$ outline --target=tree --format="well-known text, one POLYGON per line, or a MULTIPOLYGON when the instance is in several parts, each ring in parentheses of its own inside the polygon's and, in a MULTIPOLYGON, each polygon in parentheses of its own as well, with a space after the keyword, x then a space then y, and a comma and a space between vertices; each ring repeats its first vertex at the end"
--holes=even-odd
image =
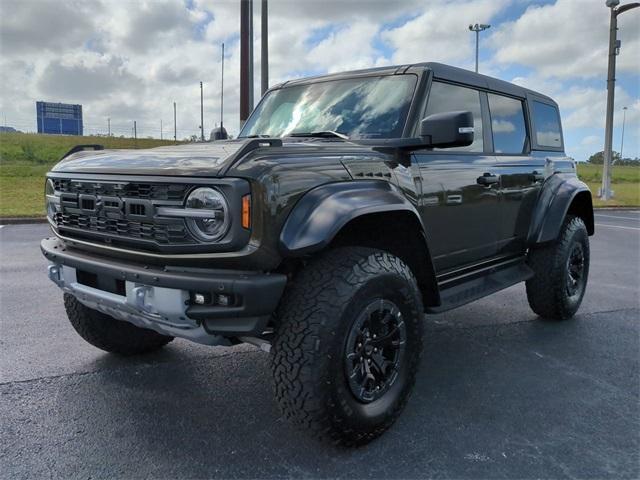
MULTIPOLYGON (((604 162, 604 151, 600 151, 590 156, 587 162, 593 164, 597 164, 602 165, 604 162)), ((620 160, 620 155, 619 153, 614 151, 613 154, 613 161, 615 162, 619 162, 620 160)))

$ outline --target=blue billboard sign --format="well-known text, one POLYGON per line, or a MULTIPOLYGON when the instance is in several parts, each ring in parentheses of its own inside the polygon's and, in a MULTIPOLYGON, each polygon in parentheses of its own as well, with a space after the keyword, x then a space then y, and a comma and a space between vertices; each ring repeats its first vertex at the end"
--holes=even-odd
POLYGON ((83 135, 83 129, 82 106, 79 105, 36 101, 37 119, 37 133, 72 135, 83 135))

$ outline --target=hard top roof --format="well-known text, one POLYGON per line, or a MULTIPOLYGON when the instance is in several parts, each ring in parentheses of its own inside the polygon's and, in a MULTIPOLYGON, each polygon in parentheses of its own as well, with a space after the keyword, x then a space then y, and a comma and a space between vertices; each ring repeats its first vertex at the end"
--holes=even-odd
POLYGON ((527 93, 535 95, 544 99, 551 103, 556 104, 554 100, 544 94, 492 77, 444 64, 433 62, 420 63, 380 67, 342 72, 325 75, 309 77, 292 80, 279 84, 273 88, 287 86, 302 85, 319 81, 344 79, 362 76, 381 75, 390 75, 406 73, 417 73, 427 69, 433 72, 434 78, 456 82, 514 96, 526 98, 527 93))

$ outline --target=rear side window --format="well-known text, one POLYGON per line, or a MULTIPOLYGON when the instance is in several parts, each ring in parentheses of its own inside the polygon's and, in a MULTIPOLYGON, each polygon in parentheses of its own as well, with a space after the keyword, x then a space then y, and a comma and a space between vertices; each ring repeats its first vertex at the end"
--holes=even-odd
POLYGON ((471 145, 464 147, 456 147, 445 149, 448 151, 460 151, 483 152, 483 141, 482 120, 480 98, 480 94, 477 90, 439 82, 433 82, 430 92, 425 116, 440 113, 455 111, 468 111, 472 112, 474 119, 474 141, 471 145))
POLYGON ((539 146, 557 148, 562 147, 562 139, 560 125, 559 114, 557 108, 551 105, 536 101, 533 101, 533 119, 536 141, 539 146))
POLYGON ((516 154, 520 154, 526 152, 527 146, 527 135, 522 101, 504 96, 489 93, 488 98, 494 146, 495 153, 516 154))

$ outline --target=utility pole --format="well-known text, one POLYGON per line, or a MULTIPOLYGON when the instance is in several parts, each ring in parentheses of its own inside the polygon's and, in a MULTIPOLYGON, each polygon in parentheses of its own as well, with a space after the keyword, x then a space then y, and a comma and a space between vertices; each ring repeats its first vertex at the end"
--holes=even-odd
POLYGON ((268 89, 268 79, 269 75, 268 58, 268 0, 262 0, 261 7, 261 95, 263 96, 268 89))
POLYGON ((222 133, 224 130, 223 124, 224 108, 224 59, 225 61, 224 55, 224 51, 225 47, 223 42, 222 44, 221 67, 221 93, 220 116, 220 132, 222 133))
POLYGON ((134 119, 133 126, 134 136, 134 140, 137 140, 137 123, 134 119))
POLYGON ((628 108, 626 107, 627 106, 623 107, 623 114, 622 133, 621 137, 620 156, 620 160, 623 160, 623 152, 624 140, 625 130, 626 116, 626 112, 628 108))
POLYGON ((160 121, 160 139, 163 140, 163 122, 161 118, 160 121))
POLYGON ((487 24, 479 24, 477 23, 473 25, 469 25, 469 30, 476 33, 476 38, 475 61, 475 72, 478 73, 479 55, 479 33, 491 27, 491 25, 487 24))
POLYGON ((177 142, 177 132, 176 113, 176 102, 173 102, 174 121, 174 142, 177 142))
POLYGON ((607 81, 607 100, 604 150, 602 184, 600 191, 600 198, 605 201, 612 198, 611 185, 612 150, 613 132, 613 121, 615 94, 615 79, 616 57, 619 53, 621 44, 617 37, 617 16, 636 7, 640 7, 640 3, 630 3, 619 7, 620 0, 606 0, 605 5, 611 9, 610 26, 607 81))
POLYGON ((108 120, 108 137, 111 137, 111 130, 110 121, 110 117, 106 120, 108 120))
POLYGON ((200 84, 201 102, 201 122, 200 126, 201 132, 201 141, 204 142, 204 135, 203 116, 203 84, 201 80, 200 84))
POLYGON ((240 121, 241 126, 244 124, 253 108, 253 30, 252 26, 253 20, 253 0, 241 0, 240 31, 240 121))

